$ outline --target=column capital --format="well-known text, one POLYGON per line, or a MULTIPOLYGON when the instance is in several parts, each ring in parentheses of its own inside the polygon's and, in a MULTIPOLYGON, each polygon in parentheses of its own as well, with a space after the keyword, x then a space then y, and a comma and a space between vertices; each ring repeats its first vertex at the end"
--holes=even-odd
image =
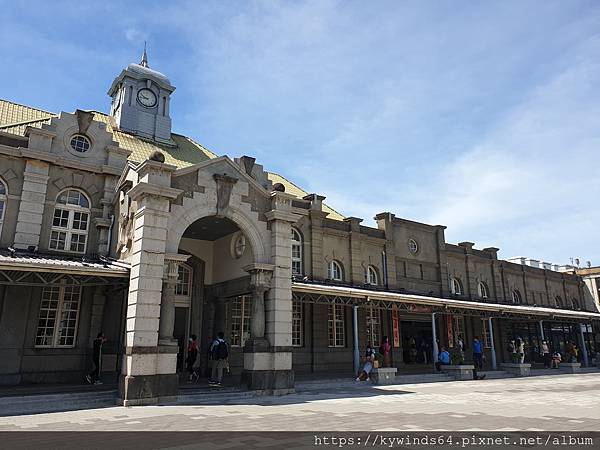
POLYGON ((185 262, 191 257, 191 255, 179 254, 173 254, 167 253, 164 257, 164 281, 168 284, 176 284, 178 277, 178 267, 180 263, 185 262))
POLYGON ((254 263, 244 267, 243 270, 247 272, 251 275, 251 279, 250 284, 252 288, 256 291, 263 291, 269 290, 271 286, 271 282, 275 266, 270 264, 254 263))

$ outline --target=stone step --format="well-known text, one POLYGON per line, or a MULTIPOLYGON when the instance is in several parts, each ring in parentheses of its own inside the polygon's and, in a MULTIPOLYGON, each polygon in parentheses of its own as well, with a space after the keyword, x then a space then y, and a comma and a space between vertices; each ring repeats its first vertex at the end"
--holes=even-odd
POLYGON ((19 396, 17 395, 0 397, 0 416, 57 412, 86 409, 90 409, 115 406, 117 399, 117 390, 109 390, 111 391, 70 393, 29 395, 19 396))
POLYGON ((235 388, 213 388, 212 390, 202 389, 196 391, 190 390, 178 394, 176 403, 181 405, 221 404, 227 402, 252 398, 262 395, 262 393, 258 391, 252 391, 235 388))

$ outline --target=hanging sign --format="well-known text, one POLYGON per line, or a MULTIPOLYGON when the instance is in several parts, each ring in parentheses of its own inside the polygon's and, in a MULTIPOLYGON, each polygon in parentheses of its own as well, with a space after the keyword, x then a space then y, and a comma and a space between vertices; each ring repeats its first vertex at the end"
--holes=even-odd
POLYGON ((392 309, 392 314, 393 336, 393 346, 397 348, 400 347, 399 323, 399 318, 398 311, 396 308, 392 309))
POLYGON ((453 348, 454 346, 453 324, 452 316, 453 315, 447 315, 447 326, 448 346, 449 348, 453 348))

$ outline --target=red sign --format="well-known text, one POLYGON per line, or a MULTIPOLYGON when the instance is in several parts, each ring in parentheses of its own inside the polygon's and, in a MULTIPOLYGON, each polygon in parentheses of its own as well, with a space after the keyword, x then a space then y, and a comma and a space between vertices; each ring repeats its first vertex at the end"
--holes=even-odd
POLYGON ((396 347, 400 347, 399 325, 399 323, 398 310, 394 308, 392 311, 393 333, 393 346, 396 347))
POLYGON ((454 346, 453 325, 452 315, 447 315, 447 329, 448 343, 448 347, 453 348, 454 346))

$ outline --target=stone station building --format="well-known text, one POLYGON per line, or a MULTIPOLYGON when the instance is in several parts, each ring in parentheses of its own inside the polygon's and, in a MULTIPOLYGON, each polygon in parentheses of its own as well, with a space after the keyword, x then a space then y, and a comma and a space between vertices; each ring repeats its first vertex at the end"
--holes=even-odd
POLYGON ((497 259, 497 248, 476 249, 470 241, 455 245, 445 242, 444 226, 416 223, 385 212, 376 215, 377 228, 362 226, 360 218, 345 217, 324 203, 325 196, 306 192, 279 175, 267 171, 251 157, 219 157, 190 138, 172 133, 169 106, 174 89, 167 77, 149 67, 145 54, 140 64, 130 64, 113 82, 108 92, 112 99, 111 114, 80 110, 56 114, 0 100, 0 380, 1 384, 81 382, 91 365, 91 342, 100 330, 109 338, 103 350, 103 372, 118 372, 120 397, 125 405, 150 404, 177 395, 188 336, 197 334, 200 344, 199 371, 206 373, 208 343, 221 329, 231 345, 231 373, 249 388, 282 393, 293 388, 295 374, 323 372, 353 374, 366 343, 378 346, 383 336, 391 337, 393 365, 402 371, 430 371, 440 344, 455 350, 460 338, 469 348, 474 335, 482 336, 489 367, 510 359, 505 342, 520 336, 526 340, 530 361, 539 362, 535 349, 543 338, 562 351, 570 341, 585 349, 581 361, 587 364, 600 348, 600 314, 580 275, 520 265, 497 259))

